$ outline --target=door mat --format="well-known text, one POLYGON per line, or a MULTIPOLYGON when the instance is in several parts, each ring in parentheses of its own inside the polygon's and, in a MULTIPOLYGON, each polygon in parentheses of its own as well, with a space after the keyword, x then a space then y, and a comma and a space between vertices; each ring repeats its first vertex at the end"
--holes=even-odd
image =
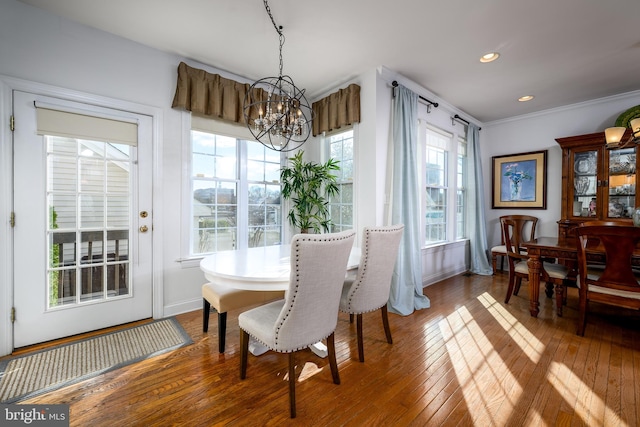
POLYGON ((86 339, 81 341, 50 348, 34 353, 0 361, 0 403, 12 403, 58 389, 133 363, 188 345, 193 342, 175 318, 168 318, 86 339))

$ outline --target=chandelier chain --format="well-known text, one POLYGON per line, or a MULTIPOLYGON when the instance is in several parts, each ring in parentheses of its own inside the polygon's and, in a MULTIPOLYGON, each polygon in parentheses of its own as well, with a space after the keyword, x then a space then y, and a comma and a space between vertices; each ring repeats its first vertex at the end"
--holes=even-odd
POLYGON ((282 76, 283 64, 283 60, 282 51, 285 40, 284 33, 283 35, 282 29, 283 27, 277 25, 269 7, 267 0, 264 0, 264 5, 267 12, 275 29, 279 35, 279 76, 282 76))

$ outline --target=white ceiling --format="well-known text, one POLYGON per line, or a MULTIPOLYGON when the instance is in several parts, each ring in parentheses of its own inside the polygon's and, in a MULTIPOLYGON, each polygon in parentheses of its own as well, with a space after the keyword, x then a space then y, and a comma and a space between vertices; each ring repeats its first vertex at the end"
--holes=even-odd
MULTIPOLYGON (((270 0, 269 5, 276 23, 282 26, 286 41, 283 48, 284 74, 290 75, 298 87, 305 88, 309 99, 322 95, 366 71, 383 66, 410 79, 481 122, 487 122, 640 89, 640 0, 301 0, 270 0), (497 51, 502 55, 496 63, 480 64, 479 57, 488 51, 497 51), (516 98, 529 94, 536 96, 533 101, 521 103, 516 98)), ((21 0, 27 3, 90 26, 254 80, 278 74, 278 36, 261 0, 21 0)))

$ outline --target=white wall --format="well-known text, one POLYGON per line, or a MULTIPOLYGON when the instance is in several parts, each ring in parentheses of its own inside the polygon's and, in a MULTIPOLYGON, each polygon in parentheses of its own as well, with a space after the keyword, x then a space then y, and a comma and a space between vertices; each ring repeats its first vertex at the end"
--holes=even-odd
POLYGON ((487 231, 488 235, 489 247, 500 243, 499 216, 511 214, 530 214, 540 218, 536 232, 538 236, 557 236, 558 232, 557 222, 560 218, 561 184, 562 179, 561 162, 562 151, 555 140, 557 138, 604 131, 607 127, 613 126, 617 117, 628 108, 640 104, 640 90, 618 96, 600 99, 550 110, 539 113, 484 124, 480 134, 483 163, 483 174, 485 181, 487 231), (491 209, 492 161, 492 156, 507 155, 548 149, 547 188, 547 210, 491 209))
MULTIPOLYGON (((200 287, 205 279, 197 265, 184 268, 180 260, 182 176, 182 143, 183 139, 182 112, 170 108, 176 84, 178 63, 184 59, 60 18, 41 10, 13 0, 0 0, 0 75, 86 94, 90 96, 100 96, 152 107, 161 112, 154 119, 159 122, 157 127, 158 145, 162 151, 156 154, 161 173, 154 185, 160 189, 160 203, 154 214, 154 238, 163 245, 155 249, 163 252, 161 260, 153 267, 158 270, 163 283, 164 316, 200 307, 201 295, 200 287)), ((6 88, 0 92, 3 107, 2 128, 0 143, 4 155, 11 144, 11 134, 5 129, 11 109, 7 107, 11 94, 6 88)), ((10 285, 3 275, 0 279, 0 296, 10 295, 7 290, 10 285)), ((0 209, 3 214, 10 210, 10 198, 2 198, 0 209)), ((11 179, 10 170, 3 167, 1 180, 4 184, 11 179)), ((10 229, 4 226, 0 231, 0 242, 6 242, 10 229)), ((8 302, 2 298, 0 315, 8 302)), ((7 257, 3 257, 2 263, 10 262, 7 257)), ((8 317, 2 316, 0 323, 8 317)))

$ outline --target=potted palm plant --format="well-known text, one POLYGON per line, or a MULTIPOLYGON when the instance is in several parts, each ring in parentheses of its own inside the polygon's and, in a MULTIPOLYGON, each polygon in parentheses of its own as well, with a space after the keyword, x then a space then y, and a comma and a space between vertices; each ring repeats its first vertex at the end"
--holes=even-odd
POLYGON ((301 233, 307 233, 311 230, 318 234, 322 228, 326 233, 330 231, 331 220, 328 206, 330 197, 338 194, 337 177, 331 173, 340 169, 337 160, 331 158, 324 164, 303 161, 303 152, 301 149, 290 161, 290 165, 281 167, 280 176, 282 187, 282 198, 291 201, 291 207, 287 217, 291 225, 299 228, 301 233))

